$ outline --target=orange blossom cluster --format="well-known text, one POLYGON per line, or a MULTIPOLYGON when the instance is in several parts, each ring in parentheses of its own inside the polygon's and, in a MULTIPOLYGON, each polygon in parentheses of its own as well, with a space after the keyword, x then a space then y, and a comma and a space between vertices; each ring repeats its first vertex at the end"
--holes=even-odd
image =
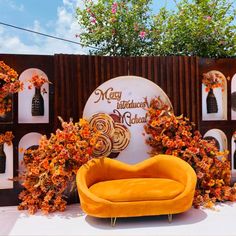
POLYGON ((16 71, 11 68, 2 61, 0 61, 0 116, 4 115, 7 112, 11 111, 12 107, 12 102, 11 98, 6 97, 10 94, 16 93, 22 90, 23 90, 23 83, 18 80, 18 75, 16 71))
POLYGON ((50 83, 48 79, 42 75, 34 74, 31 79, 28 80, 30 84, 28 87, 30 89, 32 89, 32 85, 33 86, 37 88, 39 88, 45 83, 50 83))
POLYGON ((12 144, 12 140, 14 137, 11 131, 6 131, 5 134, 0 134, 0 144, 6 143, 7 145, 11 145, 12 144))
POLYGON ((151 101, 149 110, 148 111, 148 121, 145 127, 145 130, 149 137, 146 142, 152 147, 152 154, 159 154, 161 153, 168 154, 180 157, 191 165, 195 171, 198 179, 195 194, 193 205, 196 207, 203 206, 212 208, 217 201, 236 201, 236 185, 231 187, 230 184, 231 176, 230 167, 230 163, 227 159, 228 151, 220 152, 215 145, 214 141, 204 140, 199 131, 195 130, 194 124, 182 116, 176 116, 169 110, 167 105, 164 105, 160 98, 156 98, 151 101))
POLYGON ((223 75, 219 72, 215 71, 211 71, 207 73, 203 73, 203 77, 202 82, 206 87, 206 92, 207 92, 211 89, 217 88, 221 87, 223 92, 224 90, 224 85, 225 81, 223 75))
POLYGON ((32 215, 40 208, 44 214, 56 211, 64 211, 66 207, 66 202, 64 194, 71 182, 75 180, 75 176, 80 166, 92 158, 92 153, 94 148, 97 144, 98 133, 90 127, 87 121, 82 119, 78 123, 68 122, 64 122, 61 118, 62 126, 62 130, 58 129, 55 134, 51 134, 50 139, 43 135, 40 141, 38 149, 34 150, 27 149, 24 153, 23 162, 25 167, 25 171, 22 175, 24 190, 20 193, 19 197, 22 201, 18 208, 21 210, 28 210, 32 215))

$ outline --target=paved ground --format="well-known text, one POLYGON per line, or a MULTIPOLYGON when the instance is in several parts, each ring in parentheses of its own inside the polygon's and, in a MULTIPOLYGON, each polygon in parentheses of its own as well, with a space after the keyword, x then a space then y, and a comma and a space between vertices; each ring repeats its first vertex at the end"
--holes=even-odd
POLYGON ((97 219, 83 214, 80 208, 79 204, 70 205, 64 213, 56 213, 45 216, 40 213, 32 216, 24 211, 18 211, 15 206, 7 207, 0 207, 0 235, 61 235, 100 236, 111 236, 115 235, 124 236, 137 236, 141 235, 146 236, 158 235, 169 236, 175 235, 188 236, 216 236, 220 235, 225 236, 232 235, 236 235, 236 203, 217 205, 217 210, 201 209, 190 209, 188 212, 173 216, 173 223, 168 223, 167 216, 148 217, 128 218, 118 219, 115 227, 113 229, 110 225, 110 219, 97 219))

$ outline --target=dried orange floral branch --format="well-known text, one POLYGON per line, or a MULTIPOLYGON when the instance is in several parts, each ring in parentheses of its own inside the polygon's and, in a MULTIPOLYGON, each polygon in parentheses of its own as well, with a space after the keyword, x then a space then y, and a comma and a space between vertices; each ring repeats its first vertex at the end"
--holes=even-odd
POLYGON ((11 131, 6 131, 4 135, 3 133, 1 134, 0 135, 0 144, 6 143, 9 147, 12 143, 12 140, 14 137, 11 131))
MULTIPOLYGON (((221 88, 222 92, 224 91, 225 83, 225 78, 224 76, 221 72, 217 71, 216 71, 212 70, 214 71, 210 71, 207 73, 203 73, 203 77, 202 82, 206 87, 206 92, 207 92, 211 89, 217 88, 221 88)), ((227 81, 228 80, 231 78, 227 77, 227 81)))
POLYGON ((182 116, 175 116, 168 106, 163 103, 160 98, 156 98, 151 101, 148 111, 148 121, 145 127, 145 130, 149 137, 146 142, 152 147, 152 155, 161 153, 170 154, 180 157, 191 165, 195 171, 198 179, 193 205, 196 207, 202 206, 209 207, 213 207, 216 202, 229 201, 236 201, 236 185, 230 186, 231 175, 229 159, 227 159, 228 151, 220 152, 215 145, 214 141, 204 140, 199 131, 195 130, 194 124, 182 116))
POLYGON ((18 75, 16 71, 7 65, 2 61, 0 61, 0 116, 1 116, 10 111, 11 111, 12 107, 12 99, 7 97, 9 94, 13 94, 23 90, 23 84, 22 82, 18 80, 18 75))
POLYGON ((39 88, 45 83, 51 83, 47 78, 42 75, 35 74, 27 81, 31 84, 27 87, 30 89, 32 89, 32 85, 33 86, 37 88, 39 88))
POLYGON ((66 202, 64 192, 71 181, 73 181, 80 166, 92 158, 92 153, 95 146, 97 145, 98 132, 92 129, 86 120, 80 119, 79 123, 74 123, 71 121, 67 123, 60 119, 62 123, 62 130, 58 129, 55 134, 51 134, 50 139, 43 135, 40 141, 38 149, 34 150, 29 149, 24 152, 23 163, 25 166, 25 171, 20 178, 23 180, 22 184, 25 189, 20 193, 19 197, 22 201, 18 208, 21 210, 28 210, 30 214, 34 214, 40 208, 44 214, 56 211, 64 211, 66 207, 66 202))

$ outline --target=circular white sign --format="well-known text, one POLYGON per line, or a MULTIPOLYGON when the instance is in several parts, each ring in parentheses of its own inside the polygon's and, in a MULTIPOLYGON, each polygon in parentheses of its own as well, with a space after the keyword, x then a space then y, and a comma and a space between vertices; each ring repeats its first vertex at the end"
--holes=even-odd
POLYGON ((146 143, 147 136, 144 135, 144 126, 147 120, 146 113, 151 99, 160 96, 162 101, 172 107, 170 100, 163 90, 153 82, 144 78, 135 76, 121 76, 107 81, 99 86, 90 96, 84 108, 83 117, 89 120, 104 134, 102 140, 106 147, 101 150, 97 150, 97 154, 101 153, 112 158, 115 158, 126 163, 133 164, 141 161, 149 157, 150 148, 146 143))

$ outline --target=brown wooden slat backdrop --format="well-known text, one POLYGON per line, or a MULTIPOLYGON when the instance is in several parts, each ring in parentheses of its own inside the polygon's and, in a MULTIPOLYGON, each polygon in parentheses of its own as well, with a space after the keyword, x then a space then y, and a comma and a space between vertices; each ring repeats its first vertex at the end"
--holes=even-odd
POLYGON ((120 57, 112 57, 90 56, 61 55, 55 55, 54 65, 55 75, 55 94, 54 96, 55 100, 55 104, 54 109, 55 110, 54 123, 56 128, 58 125, 58 121, 57 116, 61 116, 65 120, 69 120, 69 118, 73 118, 77 122, 81 116, 82 118, 83 109, 87 100, 91 94, 99 85, 108 80, 115 77, 128 74, 128 59, 120 57))
MULTIPOLYGON (((18 109, 18 98, 16 94, 14 95, 13 110, 13 124, 4 124, 0 123, 0 133, 7 131, 12 131, 14 135, 13 144, 13 172, 14 176, 18 176, 18 146, 21 139, 25 134, 32 132, 36 132, 49 135, 53 130, 53 119, 54 113, 51 105, 49 112, 49 123, 45 124, 21 123, 22 124, 18 123, 18 111, 20 107, 18 109)), ((22 55, 4 54, 0 54, 0 60, 2 60, 8 65, 13 68, 17 71, 19 75, 26 70, 30 68, 36 68, 40 69, 45 72, 51 82, 54 84, 53 63, 53 56, 35 55, 22 55)), ((18 194, 21 188, 17 182, 14 182, 14 189, 0 189, 0 206, 13 205, 18 205, 18 194)), ((52 85, 50 85, 49 92, 49 102, 52 106, 53 102, 53 94, 52 85)))
POLYGON ((199 113, 199 98, 198 65, 198 57, 112 57, 90 56, 66 55, 55 55, 54 63, 55 83, 55 93, 54 97, 55 101, 55 109, 54 123, 56 128, 58 125, 57 115, 68 121, 71 116, 76 122, 82 115, 83 109, 87 100, 96 87, 108 80, 118 76, 127 75, 134 75, 143 77, 152 81, 162 88, 168 95, 173 105, 174 110, 177 115, 183 114, 198 125, 199 113))
MULTIPOLYGON (((228 76, 231 80, 227 80, 227 120, 223 120, 217 121, 214 120, 210 121, 202 121, 201 106, 201 102, 198 107, 200 116, 199 117, 199 129, 202 135, 204 135, 208 130, 213 129, 219 129, 223 131, 227 137, 229 154, 229 160, 231 156, 231 139, 233 134, 236 129, 236 120, 231 120, 231 82, 233 77, 236 73, 236 58, 214 59, 208 59, 200 58, 199 61, 199 73, 200 77, 199 81, 203 80, 202 79, 202 74, 212 70, 217 70, 221 72, 225 75, 226 79, 228 76)), ((197 85, 200 91, 201 89, 201 85, 197 85)), ((200 92, 200 96, 201 95, 201 91, 200 92)))
POLYGON ((138 75, 151 80, 159 86, 166 92, 172 103, 174 110, 177 115, 183 114, 188 117, 194 122, 198 124, 198 111, 190 105, 191 101, 196 101, 195 108, 197 108, 199 100, 198 97, 199 96, 197 87, 198 75, 198 57, 142 57, 142 64, 137 65, 139 62, 139 60, 136 61, 136 66, 142 67, 142 74, 134 67, 130 67, 130 74, 138 75), (145 71, 146 65, 148 66, 148 70, 145 71))
MULTIPOLYGON (((226 121, 201 121, 201 87, 202 73, 206 72, 213 69, 221 71, 226 76, 232 77, 236 72, 236 59, 206 59, 195 57, 182 57, 178 56, 158 57, 110 57, 71 55, 60 54, 52 56, 0 54, 0 60, 4 60, 7 64, 15 69, 20 74, 25 70, 29 68, 38 68, 44 71, 48 75, 49 79, 53 83, 50 87, 50 122, 47 124, 19 124, 17 118, 18 117, 17 96, 14 96, 14 118, 12 124, 0 124, 0 133, 8 130, 12 130, 15 136, 13 143, 14 149, 14 176, 17 176, 18 160, 18 144, 20 140, 26 133, 33 132, 38 132, 48 134, 53 131, 60 125, 56 116, 60 116, 65 120, 69 120, 70 116, 77 122, 82 115, 84 106, 91 93, 101 84, 106 81, 117 76, 132 75, 140 76, 148 79, 152 81, 162 88, 168 95, 172 103, 176 115, 184 114, 192 121, 196 123, 197 127, 203 134, 208 130, 212 128, 219 128, 225 132, 228 140, 231 140, 232 134, 236 128, 236 121, 231 121, 231 96, 230 81, 228 81, 228 116, 226 121)), ((9 189, 0 190, 0 205, 8 205, 17 204, 17 194, 19 190, 19 185, 15 183, 13 189, 9 189)), ((78 200, 76 193, 71 202, 78 200)), ((231 142, 229 142, 229 149, 231 149, 231 142)))

